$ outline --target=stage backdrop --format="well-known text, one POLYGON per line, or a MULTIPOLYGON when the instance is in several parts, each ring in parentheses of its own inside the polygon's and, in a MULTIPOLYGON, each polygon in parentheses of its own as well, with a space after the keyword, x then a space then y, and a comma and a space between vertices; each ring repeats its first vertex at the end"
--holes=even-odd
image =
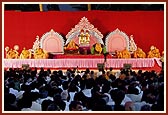
POLYGON ((26 47, 27 49, 32 48, 34 42, 37 35, 41 36, 52 29, 57 32, 61 34, 64 38, 66 41, 65 37, 70 30, 75 27, 75 25, 79 22, 81 18, 85 16, 89 21, 92 24, 104 35, 103 41, 104 41, 106 36, 117 28, 124 32, 129 36, 132 34, 134 36, 134 40, 138 47, 142 48, 146 53, 148 52, 151 45, 155 45, 156 47, 160 49, 160 52, 164 50, 164 12, 162 11, 84 11, 64 12, 60 11, 40 12, 25 12, 9 11, 5 11, 4 14, 4 46, 6 46, 13 47, 16 43, 20 48, 19 52, 21 51, 23 47, 26 47))

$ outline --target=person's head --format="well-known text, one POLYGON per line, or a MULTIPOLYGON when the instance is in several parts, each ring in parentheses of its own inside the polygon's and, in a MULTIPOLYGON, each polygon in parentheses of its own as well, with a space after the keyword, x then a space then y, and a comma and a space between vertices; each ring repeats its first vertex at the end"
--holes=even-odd
POLYGON ((82 104, 80 102, 76 101, 71 101, 71 103, 69 105, 69 110, 72 111, 82 111, 82 104))
POLYGON ((97 101, 95 103, 95 105, 102 105, 100 106, 106 105, 106 103, 105 99, 101 98, 97 99, 97 101))
POLYGON ((47 107, 47 111, 60 111, 59 105, 58 107, 57 105, 52 103, 53 104, 51 104, 47 107))
POLYGON ((30 108, 32 105, 32 99, 30 97, 28 98, 23 97, 18 104, 20 104, 18 106, 22 108, 30 108))
POLYGON ((40 99, 40 94, 37 92, 31 92, 32 101, 36 101, 39 97, 40 99))
POLYGON ((16 96, 14 94, 8 93, 10 94, 5 94, 5 99, 4 97, 5 101, 4 99, 5 104, 13 104, 16 100, 16 96))
POLYGON ((62 99, 61 95, 59 94, 55 94, 53 97, 53 99, 55 103, 59 103, 62 99))
POLYGON ((129 88, 128 89, 127 93, 129 94, 133 94, 137 95, 141 92, 137 89, 139 88, 131 85, 127 87, 129 88))
POLYGON ((43 111, 47 111, 48 106, 53 103, 52 102, 51 100, 44 100, 41 105, 42 112, 43 111))
POLYGON ((67 91, 63 91, 61 94, 61 99, 63 100, 67 100, 69 95, 68 96, 68 92, 67 91))
POLYGON ((93 79, 87 79, 86 82, 86 89, 91 89, 93 87, 92 80, 93 79))
POLYGON ((116 76, 115 76, 111 74, 110 73, 109 77, 113 82, 116 78, 116 76))
POLYGON ((114 111, 125 111, 125 109, 123 105, 114 105, 114 111))
POLYGON ((78 89, 74 83, 71 83, 69 86, 69 87, 68 91, 71 92, 77 92, 78 90, 78 89))
POLYGON ((82 101, 83 102, 84 101, 86 97, 82 91, 75 93, 74 97, 74 101, 82 101))
POLYGON ((125 111, 135 111, 135 106, 133 102, 129 101, 125 103, 125 111))
POLYGON ((91 71, 91 74, 94 75, 94 71, 91 71))
POLYGON ((86 73, 90 73, 90 69, 88 68, 87 67, 85 73, 88 74, 86 73))
POLYGON ((54 104, 56 104, 60 109, 64 111, 65 109, 66 104, 62 99, 61 95, 57 94, 55 96, 54 94, 53 100, 54 104))
POLYGON ((108 93, 110 89, 110 82, 105 82, 107 83, 103 85, 102 88, 102 93, 108 93))
POLYGON ((121 90, 117 89, 116 90, 112 90, 110 93, 111 97, 115 103, 115 105, 120 105, 125 96, 125 92, 121 90))

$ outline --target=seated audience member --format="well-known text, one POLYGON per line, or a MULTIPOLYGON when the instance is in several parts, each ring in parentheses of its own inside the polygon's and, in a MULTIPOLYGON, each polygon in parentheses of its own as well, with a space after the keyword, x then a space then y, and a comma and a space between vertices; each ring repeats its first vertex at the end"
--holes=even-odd
POLYGON ((66 104, 65 107, 64 111, 69 111, 69 106, 70 102, 68 100, 69 94, 68 96, 68 92, 69 91, 65 90, 61 93, 61 98, 65 103, 66 104))
POLYGON ((158 104, 153 104, 151 107, 151 111, 164 111, 163 106, 161 106, 158 104))
POLYGON ((18 93, 18 90, 15 89, 15 85, 14 82, 12 82, 8 84, 9 92, 10 93, 15 95, 16 97, 18 93))
POLYGON ((75 92, 76 94, 78 92, 78 90, 77 86, 73 83, 72 82, 69 86, 68 92, 69 94, 69 101, 73 101, 74 99, 75 92))
POLYGON ((85 82, 85 87, 86 87, 83 91, 82 89, 83 94, 87 97, 91 97, 91 90, 93 86, 93 82, 94 82, 92 78, 88 78, 90 79, 86 79, 85 82))
POLYGON ((110 75, 114 75, 113 70, 112 66, 111 68, 110 66, 109 73, 110 75))
POLYGON ((123 100, 125 96, 125 92, 121 90, 117 89, 110 92, 111 97, 113 100, 115 104, 114 106, 114 110, 118 111, 123 110, 125 110, 123 105, 121 105, 121 103, 123 100))
POLYGON ((31 92, 32 100, 32 104, 31 109, 37 111, 41 111, 41 104, 40 104, 36 101, 40 98, 40 94, 37 92, 31 92))
POLYGON ((57 105, 53 103, 51 104, 47 107, 47 111, 60 111, 59 105, 58 107, 57 105))
POLYGON ((31 109, 32 103, 32 99, 29 97, 32 97, 28 94, 27 96, 27 93, 25 97, 24 93, 22 99, 20 99, 18 103, 18 107, 22 108, 21 109, 21 111, 33 111, 35 110, 31 109))
POLYGON ((57 94, 56 95, 55 94, 53 98, 54 100, 54 104, 56 104, 60 109, 60 110, 64 111, 66 106, 66 103, 61 99, 61 95, 57 94))
POLYGON ((114 105, 114 111, 125 111, 125 109, 123 105, 114 105))
POLYGON ((15 102, 16 102, 16 96, 13 94, 9 93, 4 95, 5 96, 4 105, 4 110, 7 111, 20 111, 20 110, 17 106, 15 102))
POLYGON ((126 95, 134 102, 140 102, 142 98, 143 92, 139 90, 141 89, 138 88, 138 85, 137 87, 133 86, 129 86, 128 89, 127 94, 126 95))
POLYGON ((142 102, 135 102, 134 101, 135 111, 140 111, 142 106, 148 104, 144 101, 140 101, 142 102))
POLYGON ((125 103, 125 111, 135 111, 135 106, 133 102, 128 101, 128 102, 125 103))
POLYGON ((69 105, 69 110, 72 111, 82 111, 83 107, 81 103, 77 101, 71 101, 71 103, 69 105))
POLYGON ((50 100, 44 100, 41 105, 41 110, 43 111, 47 111, 48 106, 54 102, 50 100))
POLYGON ((101 98, 99 98, 96 100, 92 109, 94 111, 112 111, 112 106, 108 105, 107 104, 108 100, 109 101, 107 96, 101 98))
POLYGON ((157 91, 154 85, 151 84, 151 86, 150 84, 146 90, 145 89, 143 94, 142 97, 142 101, 144 101, 150 104, 154 104, 156 101, 157 94, 156 96, 157 92, 157 91))

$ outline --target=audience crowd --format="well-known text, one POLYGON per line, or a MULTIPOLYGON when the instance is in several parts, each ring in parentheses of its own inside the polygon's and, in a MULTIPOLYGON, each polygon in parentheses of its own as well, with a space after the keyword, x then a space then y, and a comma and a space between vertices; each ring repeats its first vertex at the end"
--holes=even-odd
POLYGON ((151 71, 144 71, 140 70, 136 72, 130 69, 123 69, 123 68, 116 72, 111 68, 105 71, 101 69, 97 72, 89 70, 88 68, 84 71, 78 71, 78 69, 67 69, 66 71, 58 70, 51 71, 50 68, 46 70, 42 68, 40 70, 34 69, 9 68, 8 70, 4 70, 4 111, 164 111, 164 71, 159 72, 151 71))

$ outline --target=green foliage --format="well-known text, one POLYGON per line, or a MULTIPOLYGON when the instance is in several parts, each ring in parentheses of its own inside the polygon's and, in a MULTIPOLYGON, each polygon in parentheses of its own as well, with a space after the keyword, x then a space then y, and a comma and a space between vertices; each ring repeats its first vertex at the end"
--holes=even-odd
POLYGON ((93 46, 92 46, 91 50, 91 54, 94 54, 94 50, 95 50, 93 46))
POLYGON ((103 50, 103 54, 107 53, 106 52, 106 47, 104 45, 103 50))

